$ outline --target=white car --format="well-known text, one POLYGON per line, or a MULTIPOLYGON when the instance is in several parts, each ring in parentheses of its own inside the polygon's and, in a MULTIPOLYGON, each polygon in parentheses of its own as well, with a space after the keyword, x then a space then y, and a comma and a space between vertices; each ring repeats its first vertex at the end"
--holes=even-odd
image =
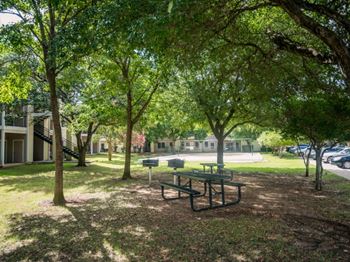
POLYGON ((331 163, 331 159, 336 156, 338 156, 349 155, 350 153, 350 148, 347 147, 340 151, 332 152, 327 152, 323 154, 323 159, 322 157, 323 162, 327 163, 331 163))

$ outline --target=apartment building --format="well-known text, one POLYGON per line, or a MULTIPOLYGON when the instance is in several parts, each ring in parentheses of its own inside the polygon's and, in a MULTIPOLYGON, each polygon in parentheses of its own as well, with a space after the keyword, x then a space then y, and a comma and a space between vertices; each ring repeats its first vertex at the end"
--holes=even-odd
MULTIPOLYGON (((179 140, 173 141, 169 139, 160 139, 150 145, 151 152, 155 153, 176 152, 198 152, 196 153, 205 152, 217 152, 217 139, 213 136, 209 136, 203 140, 197 140, 193 138, 189 138, 184 140, 179 140)), ((227 138, 224 142, 224 152, 253 152, 260 151, 261 147, 257 141, 247 138, 231 139, 227 138)))
MULTIPOLYGON (((49 161, 53 159, 55 154, 54 145, 54 139, 52 127, 51 114, 50 112, 40 113, 35 113, 32 106, 25 106, 20 109, 20 114, 14 114, 10 112, 1 111, 0 124, 0 167, 13 164, 24 163, 30 163, 42 161, 49 161)), ((74 152, 74 145, 69 138, 71 138, 66 127, 62 127, 64 151, 67 156, 77 157, 77 153, 74 152)))

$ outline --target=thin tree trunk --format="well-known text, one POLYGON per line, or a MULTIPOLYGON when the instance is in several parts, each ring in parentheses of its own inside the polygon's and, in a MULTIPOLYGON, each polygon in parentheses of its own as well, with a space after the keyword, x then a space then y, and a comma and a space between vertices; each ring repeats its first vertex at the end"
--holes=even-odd
POLYGON ((318 145, 315 149, 316 153, 316 171, 315 188, 317 190, 322 190, 322 185, 321 170, 322 166, 321 160, 322 162, 321 155, 321 149, 318 145))
POLYGON ((49 85, 50 89, 50 97, 52 116, 54 129, 56 153, 55 151, 55 179, 54 196, 53 201, 54 205, 64 205, 66 201, 65 200, 63 190, 63 153, 62 136, 62 132, 60 122, 59 108, 56 90, 56 79, 54 70, 47 68, 46 72, 49 85))
POLYGON ((217 137, 218 142, 217 147, 217 163, 219 164, 223 164, 224 162, 224 137, 222 136, 218 136, 220 137, 217 137))
POLYGON ((128 123, 127 128, 126 140, 125 155, 125 160, 124 171, 122 179, 124 180, 132 178, 131 175, 130 164, 131 166, 131 155, 132 137, 132 124, 130 123, 128 123))
POLYGON ((125 153, 124 173, 123 174, 122 179, 125 180, 132 178, 131 175, 130 164, 131 166, 131 156, 132 136, 132 131, 133 127, 132 118, 132 95, 130 89, 127 95, 127 97, 128 106, 127 107, 127 125, 125 153))
POLYGON ((112 157, 113 147, 112 149, 113 146, 112 141, 108 140, 108 161, 112 161, 112 157))
MULTIPOLYGON (((307 156, 306 154, 305 164, 305 177, 309 177, 309 171, 310 157, 312 149, 312 147, 310 147, 310 151, 309 149, 307 156)), ((304 157, 305 159, 305 156, 303 156, 304 157)))

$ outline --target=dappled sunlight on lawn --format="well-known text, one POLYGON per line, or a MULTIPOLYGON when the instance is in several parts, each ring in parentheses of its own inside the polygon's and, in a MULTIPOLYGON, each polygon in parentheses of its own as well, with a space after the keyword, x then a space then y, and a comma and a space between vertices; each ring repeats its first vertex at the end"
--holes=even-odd
POLYGON ((115 164, 103 162, 95 162, 92 164, 97 166, 109 168, 113 170, 120 169, 124 167, 124 165, 120 164, 115 164))
MULTIPOLYGON (((295 173, 294 166, 280 168, 284 173, 269 173, 263 168, 244 166, 258 172, 238 172, 233 179, 247 185, 242 188, 242 201, 237 205, 225 208, 196 213, 191 211, 188 198, 174 201, 164 201, 161 196, 158 181, 173 182, 172 170, 164 166, 154 169, 153 184, 148 186, 148 170, 138 165, 132 165, 134 179, 126 181, 121 180, 122 170, 112 163, 94 162, 88 167, 81 169, 69 164, 65 169, 65 196, 68 202, 66 207, 52 207, 53 167, 37 166, 28 166, 27 175, 16 176, 14 170, 10 176, 0 176, 0 208, 5 211, 0 216, 0 261, 52 260, 59 261, 73 260, 122 261, 183 261, 192 260, 207 261, 261 260, 268 257, 276 261, 281 261, 291 257, 297 260, 340 260, 346 256, 345 246, 350 243, 350 238, 347 234, 350 213, 344 212, 350 207, 339 192, 328 187, 322 192, 314 192, 312 179, 303 177, 295 173), (37 174, 29 169, 36 169, 37 174), (333 237, 339 239, 335 243, 333 237), (317 235, 317 241, 312 237, 317 235)), ((227 192, 227 198, 234 198, 237 190, 231 186, 227 192)), ((207 198, 201 197, 195 200, 198 205, 207 205, 207 198)), ((194 181, 193 187, 202 190, 202 184, 194 181)), ((331 181, 334 184, 343 182, 338 178, 331 181)), ((214 203, 221 199, 217 194, 213 199, 214 203)), ((166 195, 175 196, 176 192, 169 191, 166 195)), ((188 170, 199 164, 186 165, 188 170)))

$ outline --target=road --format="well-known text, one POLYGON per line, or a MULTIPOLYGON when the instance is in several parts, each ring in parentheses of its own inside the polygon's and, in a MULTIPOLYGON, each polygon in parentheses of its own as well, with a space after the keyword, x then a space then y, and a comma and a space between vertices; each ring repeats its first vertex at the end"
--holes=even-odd
MULTIPOLYGON (((327 163, 323 163, 323 167, 324 169, 337 175, 347 179, 350 180, 350 169, 342 169, 334 165, 328 164, 327 163)), ((314 165, 316 165, 315 161, 311 161, 310 163, 314 165)))

